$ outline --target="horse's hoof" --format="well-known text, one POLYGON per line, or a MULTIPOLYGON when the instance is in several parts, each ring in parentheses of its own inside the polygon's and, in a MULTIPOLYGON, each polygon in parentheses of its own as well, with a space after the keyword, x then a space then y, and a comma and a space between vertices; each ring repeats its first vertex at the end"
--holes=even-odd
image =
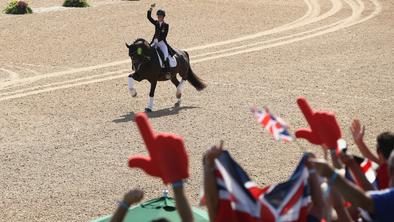
POLYGON ((149 108, 145 108, 145 113, 149 113, 153 111, 149 108))
POLYGON ((180 99, 182 95, 182 93, 178 93, 177 91, 176 96, 177 97, 175 98, 180 99))
POLYGON ((175 103, 174 106, 175 108, 179 108, 181 103, 180 101, 179 101, 175 103))
POLYGON ((137 91, 134 89, 129 89, 129 92, 132 97, 136 97, 137 95, 137 91))

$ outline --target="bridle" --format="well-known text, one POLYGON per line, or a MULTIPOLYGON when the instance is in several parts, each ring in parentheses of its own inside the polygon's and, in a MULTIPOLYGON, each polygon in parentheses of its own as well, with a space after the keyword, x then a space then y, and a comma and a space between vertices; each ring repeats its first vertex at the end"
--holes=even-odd
POLYGON ((132 64, 132 68, 135 72, 136 71, 140 70, 141 67, 148 62, 151 61, 151 57, 145 55, 141 53, 143 52, 139 52, 137 51, 142 49, 140 48, 138 48, 134 50, 129 52, 130 58, 131 56, 132 64))

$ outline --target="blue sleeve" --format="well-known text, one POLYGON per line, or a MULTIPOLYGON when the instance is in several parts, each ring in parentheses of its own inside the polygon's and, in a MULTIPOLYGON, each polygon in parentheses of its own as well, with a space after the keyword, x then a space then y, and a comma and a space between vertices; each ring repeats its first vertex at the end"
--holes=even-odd
POLYGON ((387 189, 385 190, 368 192, 374 203, 374 213, 372 214, 371 215, 374 221, 379 222, 389 222, 393 220, 394 204, 394 189, 387 189))

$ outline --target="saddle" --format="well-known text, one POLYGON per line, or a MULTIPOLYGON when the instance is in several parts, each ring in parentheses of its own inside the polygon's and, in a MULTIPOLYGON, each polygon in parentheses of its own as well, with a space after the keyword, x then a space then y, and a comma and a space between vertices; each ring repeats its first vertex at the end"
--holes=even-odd
MULTIPOLYGON (((169 59, 170 68, 173 68, 177 66, 177 54, 171 48, 172 52, 171 54, 170 50, 170 46, 169 49, 169 55, 168 59, 169 59)), ((156 49, 155 47, 155 51, 158 56, 158 58, 161 68, 164 68, 164 55, 160 49, 156 49)))

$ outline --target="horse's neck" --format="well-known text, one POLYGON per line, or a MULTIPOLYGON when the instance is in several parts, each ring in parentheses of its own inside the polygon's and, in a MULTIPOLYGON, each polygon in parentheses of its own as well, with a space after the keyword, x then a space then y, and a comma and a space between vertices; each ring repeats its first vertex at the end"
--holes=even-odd
POLYGON ((158 60, 157 61, 159 60, 159 56, 157 51, 158 50, 152 47, 150 50, 152 52, 150 53, 151 61, 149 62, 154 62, 154 60, 158 60))

